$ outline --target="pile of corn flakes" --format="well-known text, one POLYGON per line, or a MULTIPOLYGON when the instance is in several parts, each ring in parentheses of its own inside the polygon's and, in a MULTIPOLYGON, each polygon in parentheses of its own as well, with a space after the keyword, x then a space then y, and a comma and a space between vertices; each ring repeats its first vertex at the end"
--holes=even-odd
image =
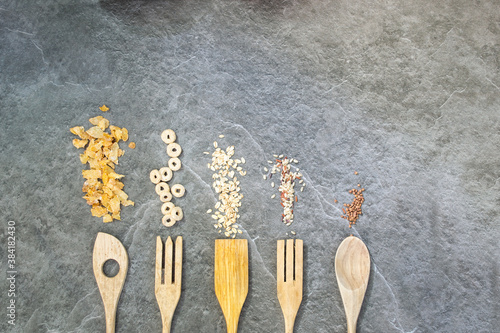
POLYGON ((86 148, 83 154, 80 154, 80 159, 82 164, 89 164, 90 169, 81 171, 85 180, 82 190, 87 194, 83 197, 91 207, 92 216, 102 217, 104 222, 111 222, 115 219, 120 221, 120 215, 121 205, 126 206, 134 205, 134 202, 128 199, 128 195, 123 190, 124 185, 120 180, 124 175, 117 174, 114 170, 118 162, 118 158, 124 154, 123 150, 119 148, 119 141, 128 141, 128 129, 110 125, 108 120, 100 115, 89 120, 93 126, 86 131, 83 126, 77 126, 70 129, 71 133, 77 135, 80 139, 73 139, 73 145, 77 148, 86 148), (109 128, 109 132, 105 131, 109 128))

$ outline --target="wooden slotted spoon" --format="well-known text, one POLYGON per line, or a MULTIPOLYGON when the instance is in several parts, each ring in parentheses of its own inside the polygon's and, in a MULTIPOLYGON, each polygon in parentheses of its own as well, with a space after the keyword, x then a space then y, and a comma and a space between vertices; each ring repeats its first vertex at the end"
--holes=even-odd
POLYGON ((295 239, 295 244, 293 239, 285 240, 277 240, 277 290, 278 298, 283 314, 285 322, 285 333, 293 333, 295 319, 302 300, 303 286, 303 241, 299 239, 295 239))
POLYGON ((176 237, 175 248, 170 235, 164 245, 160 236, 157 236, 156 253, 155 278, 155 294, 161 314, 163 329, 163 333, 170 333, 171 327, 172 319, 181 294, 182 272, 182 258, 183 240, 181 236, 176 237))
POLYGON ((368 283, 370 271, 370 259, 368 250, 364 243, 358 238, 351 235, 342 241, 337 251, 335 259, 335 267, 336 275, 346 315, 347 323, 347 333, 355 333, 357 321, 368 283))
POLYGON ((237 333, 238 322, 241 310, 248 293, 248 244, 246 239, 217 239, 215 242, 215 259, 214 276, 215 292, 224 315, 226 322, 228 333, 237 333))
POLYGON ((128 268, 128 257, 127 252, 123 245, 118 239, 111 235, 105 233, 99 232, 96 238, 93 251, 93 267, 94 273, 103 302, 105 311, 106 327, 106 333, 115 333, 115 324, 117 304, 124 284, 128 268), (107 277, 103 270, 104 263, 111 259, 115 260, 119 266, 119 271, 114 277, 107 277))

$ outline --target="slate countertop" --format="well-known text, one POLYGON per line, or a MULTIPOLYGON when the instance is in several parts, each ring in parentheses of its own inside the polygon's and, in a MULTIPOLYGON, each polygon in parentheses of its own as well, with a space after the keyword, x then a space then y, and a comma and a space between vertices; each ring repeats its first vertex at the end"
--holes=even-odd
POLYGON ((15 297, 7 294, 12 285, 7 278, 0 279, 2 332, 103 332, 105 325, 102 301, 92 272, 92 248, 98 231, 118 237, 129 253, 129 269, 117 312, 117 332, 161 332, 161 319, 154 295, 154 260, 156 236, 183 236, 185 249, 182 295, 172 324, 172 332, 225 332, 225 324, 213 287, 214 240, 220 238, 207 211, 217 202, 208 164, 215 139, 222 146, 235 145, 235 157, 245 157, 247 175, 240 178, 243 198, 239 222, 250 247, 250 291, 239 320, 239 332, 284 332, 283 318, 276 295, 276 240, 293 237, 304 240, 304 295, 295 326, 297 332, 346 332, 345 317, 333 266, 335 252, 341 241, 351 233, 363 239, 371 254, 371 277, 358 324, 358 332, 495 332, 500 324, 499 180, 500 176, 500 3, 496 1, 286 1, 160 0, 6 1, 0 2, 0 207, 2 228, 0 277, 8 276, 8 221, 15 221, 15 297), (125 190, 136 206, 123 208, 121 221, 105 224, 90 214, 90 208, 82 198, 82 168, 68 128, 79 125, 89 127, 88 118, 105 115, 113 125, 127 128, 137 149, 125 148, 116 170, 124 175, 125 190), (177 202, 184 210, 184 220, 170 229, 161 225, 160 203, 149 180, 150 170, 166 165, 167 157, 160 133, 168 127, 177 131, 183 166, 173 177, 186 187, 186 196, 177 202), (280 222, 281 206, 269 197, 278 191, 263 180, 264 168, 275 153, 297 158, 307 186, 295 206, 295 222, 289 227, 280 222), (342 204, 353 200, 348 191, 359 184, 366 188, 362 216, 352 230, 341 216, 342 204), (15 326, 8 323, 8 302, 16 300, 15 326), (104 114, 97 108, 104 103, 111 109, 104 114))

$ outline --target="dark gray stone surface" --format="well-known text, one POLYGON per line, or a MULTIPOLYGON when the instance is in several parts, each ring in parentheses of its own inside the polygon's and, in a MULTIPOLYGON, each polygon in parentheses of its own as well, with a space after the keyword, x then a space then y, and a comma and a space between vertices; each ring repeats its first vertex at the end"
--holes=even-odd
POLYGON ((341 217, 341 204, 352 200, 347 191, 359 183, 366 187, 364 213, 352 232, 366 242, 372 257, 371 278, 358 325, 358 332, 497 332, 500 325, 499 249, 500 127, 500 3, 496 1, 329 1, 197 0, 0 1, 0 207, 2 228, 0 278, 1 332, 105 332, 103 307, 92 270, 92 246, 98 231, 108 232, 122 241, 130 256, 129 273, 118 305, 117 332, 161 332, 161 321, 154 294, 154 264, 155 236, 183 235, 185 241, 183 290, 171 332, 225 332, 225 323, 213 289, 213 246, 218 235, 207 212, 216 201, 206 154, 214 140, 236 146, 236 155, 246 157, 248 174, 240 179, 244 198, 239 221, 250 246, 250 291, 240 318, 239 332, 284 332, 284 323, 276 295, 275 241, 295 230, 306 246, 304 297, 296 323, 296 332, 346 332, 345 318, 332 264, 337 246, 351 231, 341 217), (89 208, 81 197, 81 167, 69 128, 76 125, 89 126, 88 119, 99 114, 102 103, 112 108, 106 115, 114 125, 127 127, 138 148, 126 151, 116 171, 125 174, 125 190, 137 204, 123 209, 122 221, 106 224, 91 216, 89 208), (185 220, 169 230, 161 225, 160 203, 149 180, 149 170, 165 165, 167 158, 159 134, 166 128, 175 129, 183 149, 183 168, 174 179, 186 185, 187 195, 178 203, 184 208, 185 220), (308 184, 296 207, 296 220, 290 228, 281 224, 279 202, 268 200, 274 190, 262 178, 263 168, 275 152, 297 157, 308 184), (16 222, 16 326, 7 324, 7 221, 16 222))

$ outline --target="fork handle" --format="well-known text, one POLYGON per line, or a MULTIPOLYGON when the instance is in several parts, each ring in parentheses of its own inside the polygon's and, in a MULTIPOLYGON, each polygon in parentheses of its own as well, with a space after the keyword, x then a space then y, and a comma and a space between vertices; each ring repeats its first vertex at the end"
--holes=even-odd
POLYGON ((163 317, 162 319, 163 327, 162 332, 165 333, 170 333, 171 327, 172 317, 163 317))

